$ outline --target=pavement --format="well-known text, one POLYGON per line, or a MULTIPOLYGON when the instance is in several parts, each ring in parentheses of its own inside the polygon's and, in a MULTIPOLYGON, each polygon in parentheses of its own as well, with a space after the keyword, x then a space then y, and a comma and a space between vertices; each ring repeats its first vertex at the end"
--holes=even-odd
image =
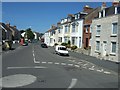
POLYGON ((3 73, 2 74, 2 78, 0 78, 0 82, 2 80, 3 84, 2 87, 5 88, 22 88, 22 90, 25 88, 32 88, 33 90, 36 88, 44 89, 53 88, 57 89, 60 88, 64 90, 72 90, 75 88, 118 88, 118 76, 117 72, 115 72, 106 68, 98 66, 97 64, 89 62, 88 61, 83 59, 84 56, 82 54, 80 58, 78 53, 70 52, 70 56, 69 57, 65 56, 60 56, 56 54, 55 55, 54 49, 53 47, 43 48, 41 48, 40 43, 36 43, 32 44, 32 43, 27 46, 22 46, 17 48, 11 52, 5 53, 3 53, 2 57, 3 62, 2 69, 3 73))
POLYGON ((102 60, 95 57, 90 56, 76 52, 74 52, 70 51, 70 54, 74 57, 87 61, 95 64, 95 65, 99 65, 98 66, 106 68, 113 71, 117 73, 120 69, 119 66, 120 64, 118 64, 114 62, 106 60, 103 60, 102 58, 102 60))

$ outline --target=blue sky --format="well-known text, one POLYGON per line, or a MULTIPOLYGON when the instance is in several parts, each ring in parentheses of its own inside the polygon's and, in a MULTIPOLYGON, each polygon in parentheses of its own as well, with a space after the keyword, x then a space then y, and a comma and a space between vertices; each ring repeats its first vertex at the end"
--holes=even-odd
MULTIPOLYGON (((97 7, 101 6, 102 3, 98 2, 80 2, 3 2, 2 5, 2 22, 7 23, 5 22, 10 22, 11 25, 16 25, 18 29, 26 29, 30 27, 35 31, 41 32, 43 33, 49 29, 52 24, 56 24, 58 22, 63 18, 66 18, 68 14, 74 14, 83 10, 83 8, 85 5, 89 5, 89 6, 94 8, 97 7)), ((107 3, 107 6, 111 6, 112 5, 111 3, 107 3)))

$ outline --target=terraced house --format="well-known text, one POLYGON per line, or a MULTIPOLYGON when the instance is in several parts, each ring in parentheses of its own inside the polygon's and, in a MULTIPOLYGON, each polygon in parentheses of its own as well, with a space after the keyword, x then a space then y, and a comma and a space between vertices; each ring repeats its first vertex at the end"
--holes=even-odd
MULTIPOLYGON (((60 44, 63 43, 68 43, 69 39, 71 43, 71 45, 74 45, 78 47, 78 48, 82 48, 83 47, 83 32, 84 34, 83 29, 84 28, 83 25, 84 24, 86 24, 87 27, 87 24, 86 23, 88 19, 89 18, 93 19, 90 17, 89 17, 91 14, 89 14, 97 9, 94 9, 90 7, 87 4, 83 9, 83 11, 73 14, 67 14, 69 15, 65 18, 61 19, 62 20, 58 23, 57 24, 57 28, 56 28, 53 30, 51 30, 51 29, 46 32, 45 35, 45 43, 51 46, 52 45, 54 45, 56 43, 60 44), (84 20, 86 20, 86 22, 84 23, 84 20), (51 39, 47 39, 51 37, 52 37, 51 39), (49 32, 50 34, 47 33, 49 32), (54 43, 53 41, 54 39, 54 43), (51 41, 48 41, 49 40, 51 41)), ((85 37, 84 35, 84 38, 86 38, 87 34, 85 37)), ((93 16, 91 17, 95 16, 92 14, 93 16)), ((96 15, 95 12, 94 14, 96 15)), ((87 46, 89 46, 88 44, 87 46)), ((89 40, 88 41, 89 43, 89 40)))
POLYGON ((45 32, 44 37, 44 43, 45 43, 49 46, 54 46, 54 45, 56 42, 57 37, 55 37, 57 28, 55 25, 51 25, 51 28, 47 31, 45 32))
POLYGON ((119 40, 120 32, 119 23, 120 25, 119 21, 120 15, 120 3, 118 2, 113 2, 113 5, 110 7, 101 7, 101 11, 100 9, 99 14, 97 18, 93 19, 91 27, 92 31, 91 52, 91 56, 93 56, 103 59, 112 61, 116 62, 120 62, 119 59, 120 58, 118 53, 120 52, 120 50, 119 52, 120 47, 119 43, 120 41, 117 40, 119 40))

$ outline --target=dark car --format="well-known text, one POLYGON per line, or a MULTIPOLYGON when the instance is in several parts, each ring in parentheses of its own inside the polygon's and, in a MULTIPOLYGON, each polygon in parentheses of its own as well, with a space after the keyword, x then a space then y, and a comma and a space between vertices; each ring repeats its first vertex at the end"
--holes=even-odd
POLYGON ((24 42, 23 45, 24 46, 28 46, 28 42, 24 42))
POLYGON ((44 43, 42 43, 41 46, 43 48, 48 48, 46 44, 44 43))

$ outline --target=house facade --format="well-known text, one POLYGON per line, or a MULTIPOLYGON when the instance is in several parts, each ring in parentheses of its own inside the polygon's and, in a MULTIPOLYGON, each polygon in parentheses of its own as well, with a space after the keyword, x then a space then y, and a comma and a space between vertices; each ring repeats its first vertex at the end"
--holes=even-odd
POLYGON ((88 32, 84 33, 86 32, 83 32, 86 27, 89 27, 90 29, 90 23, 91 25, 92 18, 96 16, 97 9, 95 9, 95 10, 87 5, 83 8, 83 10, 84 11, 73 14, 67 14, 69 15, 65 18, 61 19, 62 20, 58 23, 57 24, 57 28, 53 30, 52 29, 52 28, 45 33, 46 34, 45 36, 46 39, 47 41, 46 44, 48 41, 50 44, 50 46, 52 46, 56 43, 60 44, 63 43, 68 43, 69 40, 72 46, 74 45, 78 47, 79 48, 83 48, 86 44, 85 45, 82 43, 86 43, 88 44, 87 47, 89 46, 89 41, 91 33, 89 28, 88 32), (49 39, 47 37, 49 34, 49 39), (93 12, 92 13, 92 14, 89 13, 93 12), (49 40, 50 40, 49 42, 48 40, 49 40))
MULTIPOLYGON (((88 14, 84 17, 83 28, 83 48, 86 49, 90 48, 91 46, 90 40, 91 38, 91 31, 90 27, 92 22, 92 18, 93 19, 98 16, 98 13, 100 9, 100 7, 94 8, 96 9, 90 8, 88 5, 87 9, 89 10, 88 14)), ((103 6, 106 6, 104 4, 103 2, 103 6)))
POLYGON ((83 27, 83 19, 79 18, 81 17, 81 13, 76 13, 75 15, 73 14, 68 14, 68 17, 60 20, 62 21, 57 24, 57 28, 55 36, 57 37, 54 37, 58 39, 56 39, 56 43, 60 44, 63 43, 68 43, 69 40, 71 43, 71 45, 75 45, 79 48, 83 47, 82 46, 82 38, 83 34, 82 36, 83 31, 82 33, 83 27))
POLYGON ((9 29, 5 23, 0 23, 0 27, 2 30, 2 40, 3 42, 8 41, 12 41, 12 30, 11 32, 10 27, 9 29))
POLYGON ((102 8, 99 12, 98 18, 94 19, 93 20, 91 26, 92 33, 91 44, 91 56, 94 56, 101 59, 109 60, 115 62, 120 62, 119 59, 119 55, 118 53, 120 52, 119 49, 119 45, 120 47, 119 43, 118 38, 120 32, 119 23, 118 21, 120 16, 120 5, 119 3, 115 4, 113 2, 113 6, 106 8, 102 8))
POLYGON ((58 42, 56 42, 57 37, 55 36, 57 36, 56 32, 57 28, 55 25, 51 25, 51 27, 46 33, 45 31, 44 38, 44 43, 45 43, 49 46, 55 46, 53 45, 58 42))
POLYGON ((48 47, 49 45, 50 47, 50 38, 49 34, 50 34, 48 30, 47 32, 45 32, 44 36, 43 34, 44 38, 43 36, 44 40, 44 43, 46 43, 48 47))

